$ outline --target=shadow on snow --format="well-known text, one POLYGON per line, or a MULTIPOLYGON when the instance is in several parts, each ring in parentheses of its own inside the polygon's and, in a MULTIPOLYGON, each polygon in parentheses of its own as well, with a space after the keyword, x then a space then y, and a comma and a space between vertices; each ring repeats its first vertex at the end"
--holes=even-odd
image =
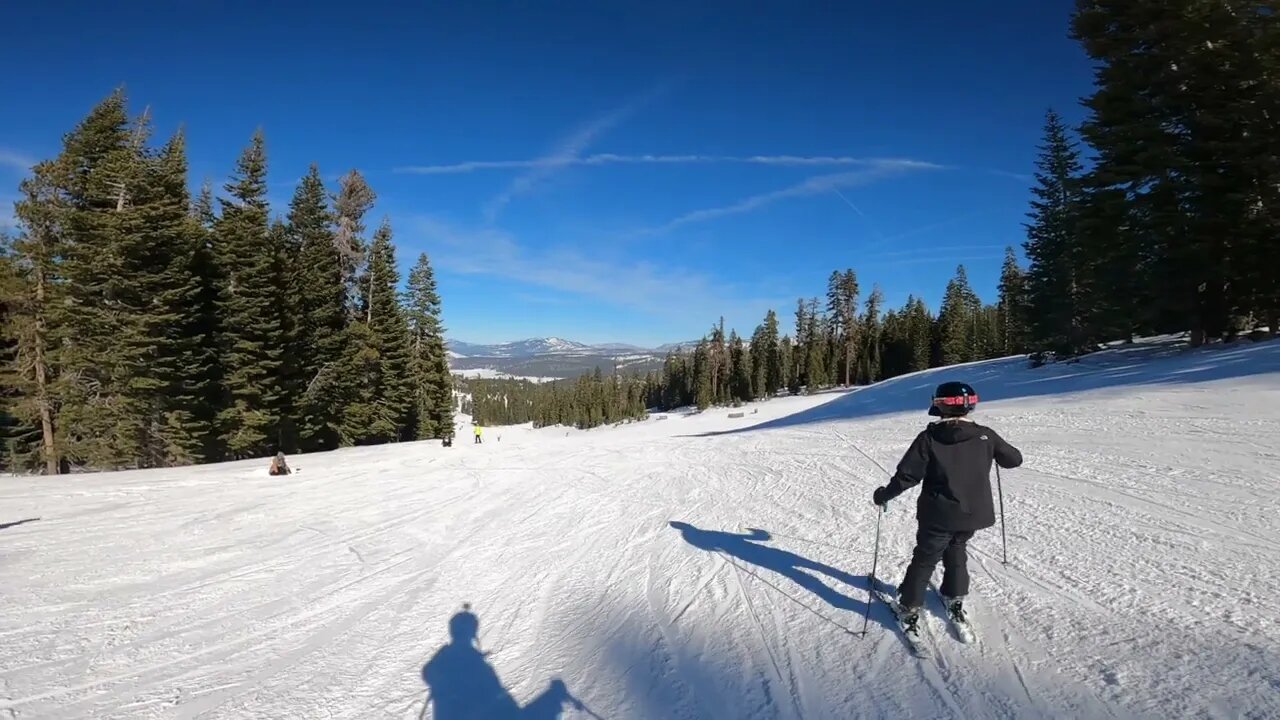
MULTIPOLYGON (((759 568, 779 574, 812 593, 833 608, 862 614, 868 611, 867 601, 859 601, 834 589, 821 579, 818 575, 864 592, 870 597, 868 576, 855 576, 826 564, 803 557, 793 552, 761 544, 772 539, 767 531, 752 528, 745 534, 701 529, 680 521, 672 521, 668 524, 681 533, 684 540, 692 546, 711 552, 721 553, 737 570, 752 576, 810 612, 854 635, 862 634, 820 612, 752 569, 759 568)), ((872 615, 877 623, 892 628, 893 622, 890 616, 877 612, 872 615)), ((892 596, 897 591, 892 587, 877 579, 877 589, 892 596)))
POLYGON ((571 695, 563 681, 558 678, 552 679, 546 689, 526 705, 522 707, 502 684, 495 670, 477 644, 479 621, 467 604, 449 620, 450 642, 438 649, 422 669, 422 678, 428 689, 428 698, 420 717, 435 720, 557 720, 566 705, 588 712, 581 702, 571 695))

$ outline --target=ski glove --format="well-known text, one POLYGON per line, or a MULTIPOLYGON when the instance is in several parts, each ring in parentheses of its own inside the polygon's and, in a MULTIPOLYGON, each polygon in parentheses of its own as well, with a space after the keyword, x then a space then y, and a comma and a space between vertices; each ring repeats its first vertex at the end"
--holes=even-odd
POLYGON ((891 498, 889 493, 890 493, 889 487, 876 488, 873 494, 873 501, 875 505, 880 506, 886 505, 891 498))

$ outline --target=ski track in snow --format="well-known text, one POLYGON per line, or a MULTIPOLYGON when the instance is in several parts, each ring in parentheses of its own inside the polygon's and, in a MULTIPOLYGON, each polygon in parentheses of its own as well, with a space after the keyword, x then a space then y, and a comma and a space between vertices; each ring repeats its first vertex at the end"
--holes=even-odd
MULTIPOLYGON (((0 546, 0 718, 420 718, 428 701, 421 667, 447 640, 447 620, 467 602, 480 618, 480 645, 508 693, 525 704, 559 677, 587 710, 565 706, 562 717, 800 720, 895 717, 964 718, 1280 717, 1280 343, 1179 352, 1154 342, 1036 371, 1013 359, 920 373, 855 391, 756 403, 738 420, 722 409, 585 432, 505 427, 482 445, 411 443, 294 457, 295 476, 269 478, 265 460, 179 469, 46 478, 0 477, 0 526, 0 546), (1010 558, 1002 564, 999 526, 980 532, 969 545, 976 644, 958 643, 933 592, 925 610, 926 660, 910 657, 886 607, 875 602, 863 637, 876 512, 869 496, 923 425, 929 388, 951 376, 970 378, 985 398, 978 417, 1023 450, 1026 464, 1002 475, 1010 558)), ((883 516, 878 580, 895 585, 908 562, 915 531, 913 490, 883 516)))

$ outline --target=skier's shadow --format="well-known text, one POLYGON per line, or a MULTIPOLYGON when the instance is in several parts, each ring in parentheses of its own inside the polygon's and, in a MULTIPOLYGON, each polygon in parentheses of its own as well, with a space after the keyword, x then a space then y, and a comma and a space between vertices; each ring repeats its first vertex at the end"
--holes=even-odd
POLYGON ((501 683, 495 670, 477 645, 479 620, 467 605, 449 620, 450 642, 437 650, 422 669, 422 678, 428 689, 427 705, 420 717, 435 720, 559 720, 565 704, 582 708, 581 702, 572 696, 563 682, 557 678, 552 680, 546 690, 522 707, 501 683))
MULTIPOLYGON (((867 602, 855 599, 829 586, 819 575, 863 592, 869 597, 869 577, 855 576, 823 563, 806 558, 789 551, 761 544, 772 539, 768 531, 753 529, 743 534, 701 529, 684 522, 670 521, 670 526, 680 531, 685 541, 694 546, 712 552, 721 552, 731 560, 765 569, 781 575, 814 594, 834 608, 861 613, 867 610, 867 602)), ((877 589, 891 596, 895 589, 877 579, 877 589)), ((750 567, 741 567, 744 571, 756 575, 750 567)), ((805 603, 789 595, 792 600, 808 607, 805 603)), ((884 618, 877 617, 876 621, 885 625, 884 618)), ((773 586, 778 592, 787 593, 781 588, 773 586)))

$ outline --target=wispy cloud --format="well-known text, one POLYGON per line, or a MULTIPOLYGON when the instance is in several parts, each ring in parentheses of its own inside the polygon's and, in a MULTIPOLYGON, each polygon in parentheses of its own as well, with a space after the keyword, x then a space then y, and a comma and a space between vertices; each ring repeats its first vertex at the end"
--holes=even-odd
POLYGON ((485 218, 492 223, 505 207, 515 198, 529 192, 535 187, 565 168, 578 163, 586 149, 602 135, 626 120, 641 108, 651 102, 666 89, 664 85, 635 97, 618 107, 584 124, 559 143, 551 152, 528 165, 527 172, 514 179, 506 189, 488 202, 484 209, 485 218))
POLYGON ((393 168, 393 173, 427 175, 464 174, 489 170, 560 168, 571 166, 637 165, 652 164, 680 165, 693 164, 744 164, 792 167, 871 166, 888 162, 911 162, 905 160, 889 158, 867 158, 844 156, 761 155, 741 156, 686 154, 656 155, 652 154, 624 155, 609 153, 600 153, 586 156, 553 155, 541 158, 523 160, 469 161, 451 164, 404 166, 393 168))
POLYGON ((27 171, 37 163, 34 159, 21 153, 0 147, 0 166, 11 168, 23 172, 27 171))
POLYGON ((697 210, 683 214, 660 226, 641 230, 637 234, 660 234, 687 225, 749 212, 787 199, 810 196, 837 190, 841 188, 863 185, 882 179, 915 171, 941 169, 940 165, 922 161, 902 159, 885 159, 871 162, 869 166, 859 170, 811 177, 797 184, 776 191, 750 196, 729 205, 697 210))
POLYGON ((1030 182, 1034 179, 1033 175, 1025 173, 1019 173, 996 169, 987 169, 986 172, 997 176, 1004 177, 1024 182, 1030 182))
POLYGON ((753 317, 782 302, 786 298, 756 298, 731 285, 720 283, 705 275, 664 264, 660 266, 646 261, 613 261, 585 256, 571 249, 533 251, 521 245, 512 233, 492 227, 467 228, 433 218, 418 216, 404 224, 412 237, 433 246, 433 261, 440 268, 458 274, 496 276, 527 284, 636 310, 667 319, 687 320, 689 307, 736 309, 753 317))
POLYGON ((914 256, 907 256, 885 260, 878 260, 873 258, 859 260, 862 265, 868 267, 897 267, 930 264, 961 264, 972 261, 991 261, 1000 259, 1004 257, 1002 253, 977 254, 965 255, 953 255, 939 254, 934 251, 927 251, 914 256))

